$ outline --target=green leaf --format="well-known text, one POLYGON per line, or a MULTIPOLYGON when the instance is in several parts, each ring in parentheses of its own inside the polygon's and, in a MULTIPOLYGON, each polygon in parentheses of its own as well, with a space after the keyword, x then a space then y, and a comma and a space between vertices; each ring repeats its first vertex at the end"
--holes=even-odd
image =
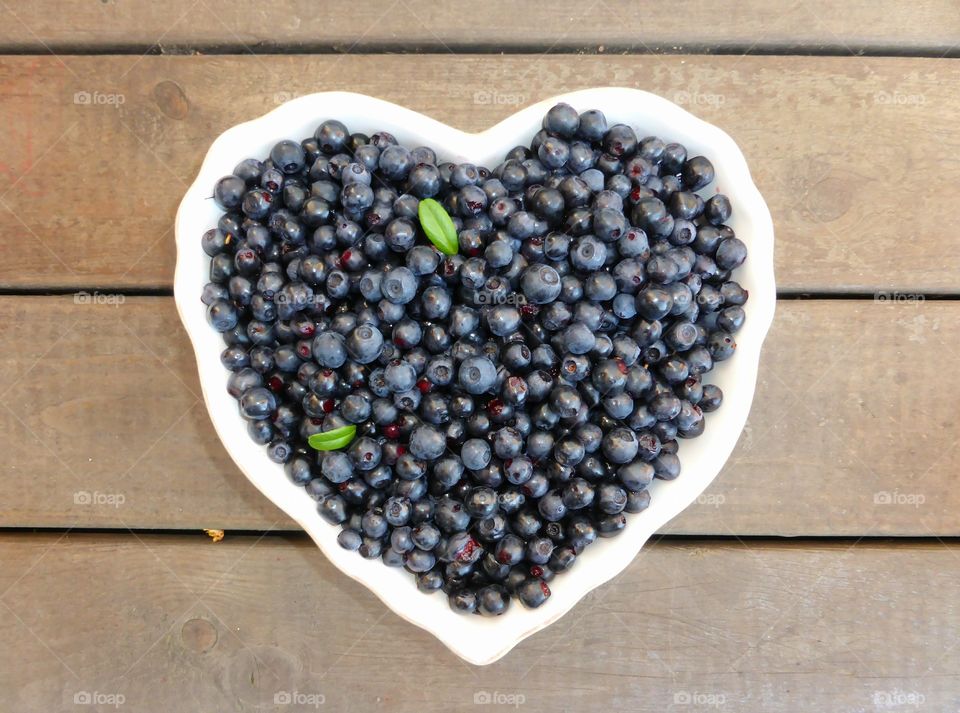
POLYGON ((312 435, 308 438, 308 444, 314 449, 320 451, 328 451, 340 449, 350 444, 355 437, 357 428, 355 425, 351 425, 312 435))
POLYGON ((458 251, 458 239, 455 226, 449 215, 439 202, 433 199, 426 198, 419 202, 418 215, 421 226, 428 239, 442 252, 447 255, 455 255, 458 251))

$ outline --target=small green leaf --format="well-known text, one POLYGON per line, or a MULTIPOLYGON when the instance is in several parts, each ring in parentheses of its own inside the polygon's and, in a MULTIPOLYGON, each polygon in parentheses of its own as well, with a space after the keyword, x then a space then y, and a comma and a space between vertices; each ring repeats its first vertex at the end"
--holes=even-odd
POLYGON ((421 226, 430 241, 442 252, 447 255, 455 255, 458 251, 458 239, 456 229, 452 220, 449 215, 439 202, 430 198, 419 201, 418 215, 421 226))
POLYGON ((336 450, 344 447, 351 443, 355 436, 357 429, 355 425, 351 425, 312 435, 308 438, 308 444, 314 449, 320 451, 327 451, 336 450))

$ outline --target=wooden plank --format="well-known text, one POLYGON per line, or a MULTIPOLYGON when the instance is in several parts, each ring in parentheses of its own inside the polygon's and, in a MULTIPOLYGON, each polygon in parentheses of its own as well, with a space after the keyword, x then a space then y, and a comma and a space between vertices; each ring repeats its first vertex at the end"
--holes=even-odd
MULTIPOLYGON (((749 424, 731 461, 704 497, 667 527, 669 533, 737 535, 960 535, 960 494, 955 486, 956 457, 955 405, 960 399, 960 382, 945 375, 943 361, 960 348, 960 305, 952 301, 901 303, 830 301, 782 301, 763 357, 757 398, 749 424)), ((123 305, 79 304, 68 297, 0 297, 0 321, 9 337, 0 343, 0 388, 6 408, 0 409, 0 431, 6 456, 6 477, 0 479, 0 526, 270 529, 294 527, 246 481, 221 448, 200 400, 194 358, 170 298, 125 298, 123 305)))
POLYGON ((958 153, 960 98, 951 88, 960 84, 960 66, 950 60, 859 58, 637 56, 585 57, 316 56, 308 57, 8 57, 0 59, 0 108, 10 120, 0 139, 0 173, 7 187, 0 194, 0 288, 96 286, 170 287, 174 255, 171 231, 177 205, 212 139, 229 126, 264 112, 286 97, 317 90, 348 88, 400 102, 466 129, 481 129, 514 111, 502 102, 524 103, 589 85, 636 85, 692 104, 694 112, 728 130, 744 149, 776 220, 778 286, 787 292, 868 292, 883 289, 911 292, 955 292, 960 256, 957 236, 943 229, 942 196, 951 195, 960 177, 960 164, 944 158, 958 153), (74 104, 75 92, 89 92, 105 103, 121 95, 123 104, 74 104), (908 203, 890 198, 910 192, 908 203))
POLYGON ((622 575, 592 594, 561 621, 527 640, 501 661, 483 668, 463 664, 433 638, 388 612, 370 593, 335 570, 308 541, 239 537, 212 544, 204 538, 97 535, 7 535, 0 537, 2 599, 0 629, 6 644, 0 651, 0 700, 5 710, 75 710, 74 696, 97 693, 105 711, 120 700, 120 710, 260 710, 291 697, 290 710, 319 710, 471 711, 484 691, 525 711, 771 711, 956 710, 960 666, 957 549, 956 544, 807 544, 664 542, 648 547, 622 575))
POLYGON ((439 51, 477 49, 504 51, 585 50, 591 51, 706 50, 829 50, 845 52, 920 51, 944 53, 960 40, 960 18, 950 0, 928 0, 908 6, 895 0, 851 0, 840 13, 828 0, 768 4, 757 0, 695 0, 685 3, 680 13, 672 3, 587 2, 556 0, 548 8, 491 0, 466 11, 459 5, 416 0, 385 2, 362 0, 350 4, 349 11, 332 2, 287 1, 266 4, 243 0, 229 4, 174 0, 161 4, 127 3, 88 3, 20 4, 0 10, 0 51, 41 51, 46 46, 58 51, 136 51, 198 47, 220 51, 269 50, 273 49, 355 51, 386 48, 404 51, 439 51))

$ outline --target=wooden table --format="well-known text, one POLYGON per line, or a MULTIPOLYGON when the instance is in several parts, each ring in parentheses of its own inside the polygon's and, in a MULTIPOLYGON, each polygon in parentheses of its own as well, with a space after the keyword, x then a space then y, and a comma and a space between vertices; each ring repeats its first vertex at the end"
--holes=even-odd
POLYGON ((957 444, 960 240, 954 225, 960 164, 960 14, 953 0, 764 3, 759 0, 643 4, 561 0, 520 10, 503 0, 435 6, 425 0, 254 3, 175 0, 158 3, 0 3, 0 252, 0 434, 7 459, 0 485, 0 709, 6 711, 329 710, 474 711, 483 691, 524 711, 791 711, 956 710, 960 703, 960 499, 957 444), (201 401, 192 354, 171 298, 174 212, 210 141, 224 129, 298 94, 342 87, 384 97, 468 130, 481 129, 540 97, 594 85, 634 86, 661 93, 727 130, 744 150, 775 218, 781 304, 763 359, 757 400, 736 453, 704 498, 671 523, 620 577, 593 593, 568 616, 486 669, 469 667, 333 569, 296 527, 250 486, 219 446, 201 401), (225 529, 226 539, 214 544, 202 528, 225 529))

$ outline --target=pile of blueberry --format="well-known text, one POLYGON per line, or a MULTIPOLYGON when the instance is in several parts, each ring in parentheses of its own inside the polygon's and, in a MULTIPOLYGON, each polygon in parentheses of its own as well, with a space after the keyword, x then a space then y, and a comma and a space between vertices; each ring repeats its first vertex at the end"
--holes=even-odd
POLYGON ((325 120, 310 139, 278 142, 266 160, 246 159, 215 185, 214 199, 225 212, 201 242, 210 260, 210 281, 202 293, 211 324, 226 340, 221 362, 231 371, 226 389, 236 398, 251 435, 318 503, 319 515, 340 527, 340 545, 414 574, 421 591, 443 590, 454 610, 498 616, 515 596, 527 607, 538 607, 550 596, 549 581, 570 568, 596 538, 615 536, 650 502, 649 483, 679 476, 678 439, 702 434, 705 414, 721 406, 721 390, 703 380, 715 363, 732 356, 748 293, 731 276, 746 257, 746 247, 727 224, 732 206, 724 194, 705 195, 715 175, 710 160, 653 136, 641 138, 626 124, 608 125, 603 113, 559 104, 550 109, 530 145, 513 148, 496 168, 442 162, 429 147, 404 148, 389 133, 353 134, 340 121, 325 120), (451 256, 434 248, 419 221, 419 201, 434 198, 450 215, 458 244, 451 256), (339 450, 315 451, 309 437, 353 424, 357 435, 339 450))

